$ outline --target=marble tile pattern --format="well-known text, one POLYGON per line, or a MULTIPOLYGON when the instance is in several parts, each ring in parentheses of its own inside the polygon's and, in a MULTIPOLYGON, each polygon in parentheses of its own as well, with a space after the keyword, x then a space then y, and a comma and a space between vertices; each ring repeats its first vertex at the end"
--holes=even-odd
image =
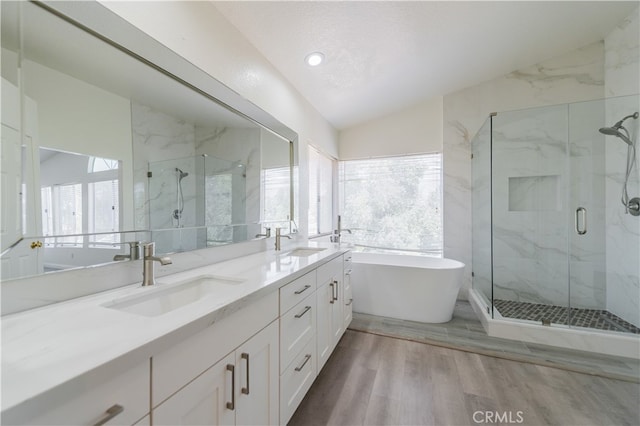
MULTIPOLYGON (((152 224, 165 225, 171 222, 170 214, 175 208, 175 184, 173 180, 175 174, 168 173, 165 180, 150 188, 147 175, 150 163, 182 158, 193 157, 195 153, 195 130, 193 124, 138 103, 132 102, 132 125, 134 172, 134 189, 135 229, 149 229, 152 224), (156 201, 152 212, 151 200, 156 201), (155 220, 150 220, 152 214, 155 220), (153 195, 149 190, 154 189, 153 195)), ((191 185, 186 177, 183 181, 186 199, 191 203, 195 192, 195 181, 191 178, 191 185)))
POLYGON ((443 100, 444 108, 444 141, 443 145, 444 171, 444 247, 445 257, 463 261, 466 265, 463 287, 459 297, 464 298, 471 284, 472 246, 472 211, 469 207, 472 203, 471 141, 491 112, 502 111, 602 98, 604 81, 604 43, 597 42, 561 56, 445 96, 443 100))
MULTIPOLYGON (((609 136, 606 141, 606 247, 607 310, 640 327, 640 222, 639 218, 624 213, 624 208, 620 200, 624 169, 626 162, 627 148, 624 143, 609 136)), ((640 90, 640 13, 640 6, 605 37, 605 92, 608 99, 606 105, 606 122, 609 127, 625 116, 640 110, 640 101, 638 96, 640 90)), ((640 196, 640 158, 637 154, 635 167, 629 181, 628 188, 630 197, 640 196)), ((638 141, 640 120, 626 120, 625 125, 636 142, 636 147, 640 146, 638 141)))
POLYGON ((261 219, 260 185, 261 181, 261 156, 260 152, 261 144, 261 130, 257 128, 212 128, 198 127, 196 131, 196 151, 198 155, 209 155, 227 161, 233 166, 242 165, 244 169, 242 173, 233 173, 232 224, 243 223, 253 224, 250 230, 245 227, 234 227, 233 234, 234 241, 242 241, 249 235, 259 234, 260 225, 256 225, 261 219))

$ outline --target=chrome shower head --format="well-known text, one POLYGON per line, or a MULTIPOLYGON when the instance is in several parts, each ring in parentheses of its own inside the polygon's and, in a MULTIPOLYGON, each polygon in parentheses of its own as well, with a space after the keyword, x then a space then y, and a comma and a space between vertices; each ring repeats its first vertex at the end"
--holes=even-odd
POLYGON ((189 174, 188 172, 184 172, 180 169, 178 168, 174 169, 179 173, 179 178, 180 180, 188 176, 189 174))
POLYGON ((626 143, 631 146, 633 146, 633 142, 629 138, 627 129, 622 125, 624 121, 630 118, 637 119, 640 113, 636 112, 635 113, 627 116, 622 119, 615 124, 611 127, 604 127, 599 129, 600 133, 607 135, 615 136, 621 139, 626 143), (622 129, 628 134, 626 135, 619 130, 622 129))

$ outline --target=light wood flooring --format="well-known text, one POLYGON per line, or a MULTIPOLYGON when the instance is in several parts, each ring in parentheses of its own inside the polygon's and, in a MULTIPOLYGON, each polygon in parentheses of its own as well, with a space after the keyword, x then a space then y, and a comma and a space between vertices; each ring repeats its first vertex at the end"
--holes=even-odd
POLYGON ((532 364, 519 362, 348 329, 291 420, 289 425, 449 425, 510 424, 537 425, 640 425, 640 384, 599 377, 532 364), (507 416, 500 422, 495 422, 495 414, 487 421, 486 412, 507 416))
POLYGON ((477 353, 517 361, 528 362, 617 379, 640 382, 640 360, 601 354, 505 339, 488 336, 469 303, 457 300, 452 321, 441 324, 429 324, 355 313, 349 329, 368 332, 385 336, 402 338, 419 342, 477 353))

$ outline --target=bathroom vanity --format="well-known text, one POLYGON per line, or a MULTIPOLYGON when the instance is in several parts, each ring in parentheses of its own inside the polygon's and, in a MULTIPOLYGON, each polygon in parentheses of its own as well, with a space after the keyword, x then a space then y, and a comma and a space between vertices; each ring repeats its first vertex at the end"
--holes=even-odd
POLYGON ((159 278, 156 286, 143 288, 138 284, 3 317, 2 325, 3 347, 2 368, 2 424, 287 424, 351 320, 350 251, 333 244, 316 244, 282 252, 266 251, 159 278))

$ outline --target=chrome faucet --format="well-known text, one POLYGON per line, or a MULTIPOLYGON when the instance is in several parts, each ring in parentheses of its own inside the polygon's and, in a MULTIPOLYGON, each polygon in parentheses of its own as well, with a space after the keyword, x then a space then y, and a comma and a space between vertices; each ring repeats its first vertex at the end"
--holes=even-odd
POLYGON ((141 252, 142 245, 141 247, 142 242, 138 241, 127 242, 130 247, 129 254, 127 255, 121 254, 115 255, 113 259, 114 261, 131 260, 137 260, 141 258, 141 252))
POLYGON ((271 228, 269 227, 265 227, 265 234, 258 234, 254 237, 256 238, 263 237, 269 238, 271 235, 271 228))
POLYGON ((158 262, 162 265, 168 265, 173 263, 169 257, 155 257, 155 243, 151 242, 143 244, 144 253, 143 270, 143 279, 142 286, 150 286, 155 284, 155 262, 158 262))
POLYGON ((337 226, 338 224, 336 231, 335 229, 333 235, 330 236, 330 241, 334 243, 340 243, 341 241, 341 235, 343 231, 352 234, 352 231, 349 229, 342 229, 341 224, 341 217, 342 216, 338 215, 337 226))
POLYGON ((286 238, 291 239, 291 235, 282 235, 281 233, 281 229, 280 227, 276 227, 275 246, 275 250, 280 252, 281 248, 281 238, 286 238))

